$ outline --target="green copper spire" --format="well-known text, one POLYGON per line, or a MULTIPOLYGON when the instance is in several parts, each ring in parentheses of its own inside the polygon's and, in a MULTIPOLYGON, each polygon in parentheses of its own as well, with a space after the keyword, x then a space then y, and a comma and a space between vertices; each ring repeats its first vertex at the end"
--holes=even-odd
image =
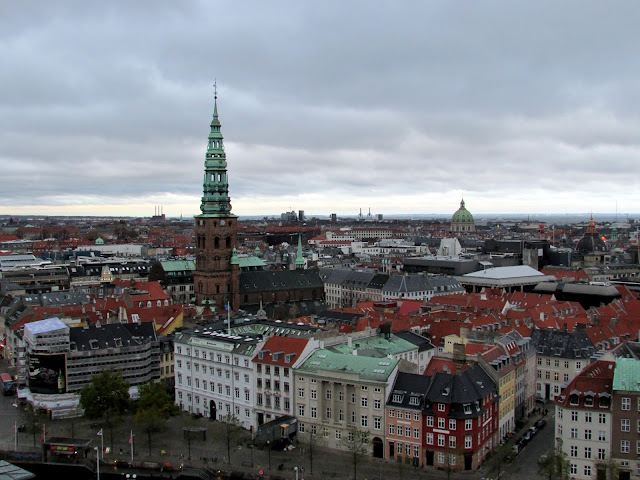
POLYGON ((205 161, 205 169, 203 185, 203 195, 200 209, 202 213, 199 217, 231 217, 231 208, 230 199, 228 193, 228 182, 226 156, 223 144, 223 138, 220 129, 221 124, 218 118, 217 103, 217 86, 214 82, 214 111, 212 120, 210 124, 210 130, 205 161))
POLYGON ((297 254, 295 262, 296 269, 305 267, 304 266, 304 259, 302 253, 301 235, 299 233, 298 245, 297 250, 297 254))

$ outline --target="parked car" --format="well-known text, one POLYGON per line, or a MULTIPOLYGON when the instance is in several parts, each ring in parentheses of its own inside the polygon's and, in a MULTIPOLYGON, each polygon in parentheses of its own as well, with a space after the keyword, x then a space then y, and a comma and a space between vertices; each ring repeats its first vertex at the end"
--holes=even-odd
POLYGON ((537 426, 531 426, 529 429, 529 433, 530 431, 532 436, 536 434, 538 430, 536 427, 537 426))
POLYGON ((533 435, 531 432, 532 431, 527 431, 523 438, 526 442, 529 442, 531 439, 533 435))
POLYGON ((538 419, 534 424, 534 425, 538 430, 544 428, 547 422, 543 419, 538 419))

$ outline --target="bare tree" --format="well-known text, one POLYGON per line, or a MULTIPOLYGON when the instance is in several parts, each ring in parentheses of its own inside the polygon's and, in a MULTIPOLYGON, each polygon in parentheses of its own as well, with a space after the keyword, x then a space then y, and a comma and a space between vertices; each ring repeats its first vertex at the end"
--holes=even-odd
POLYGON ((369 447, 369 432, 358 429, 356 426, 350 426, 347 430, 347 436, 340 439, 340 444, 348 450, 352 458, 353 470, 353 479, 357 480, 357 467, 359 463, 361 463, 363 457, 368 453, 369 447))
POLYGON ((243 430, 240 422, 235 416, 229 413, 221 419, 223 430, 223 436, 227 445, 227 449, 228 463, 231 464, 231 447, 237 445, 241 436, 243 430))

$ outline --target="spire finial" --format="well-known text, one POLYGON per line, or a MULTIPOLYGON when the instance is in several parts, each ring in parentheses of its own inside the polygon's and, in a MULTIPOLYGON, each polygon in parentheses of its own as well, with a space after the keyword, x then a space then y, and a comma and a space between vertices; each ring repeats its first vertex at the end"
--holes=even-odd
POLYGON ((214 90, 214 99, 217 100, 217 80, 218 79, 214 78, 214 84, 213 82, 214 90))

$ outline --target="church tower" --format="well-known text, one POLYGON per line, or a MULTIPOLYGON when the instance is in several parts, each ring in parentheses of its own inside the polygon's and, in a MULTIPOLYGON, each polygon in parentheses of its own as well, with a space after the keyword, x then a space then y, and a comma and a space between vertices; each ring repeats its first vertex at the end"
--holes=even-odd
POLYGON ((228 301, 233 311, 239 309, 239 266, 237 261, 232 261, 233 254, 237 241, 237 216, 232 214, 228 188, 227 165, 217 108, 217 90, 214 83, 214 111, 209 134, 204 166, 203 194, 200 209, 202 213, 195 217, 196 269, 194 273, 194 291, 197 305, 210 305, 213 310, 225 308, 228 301))

